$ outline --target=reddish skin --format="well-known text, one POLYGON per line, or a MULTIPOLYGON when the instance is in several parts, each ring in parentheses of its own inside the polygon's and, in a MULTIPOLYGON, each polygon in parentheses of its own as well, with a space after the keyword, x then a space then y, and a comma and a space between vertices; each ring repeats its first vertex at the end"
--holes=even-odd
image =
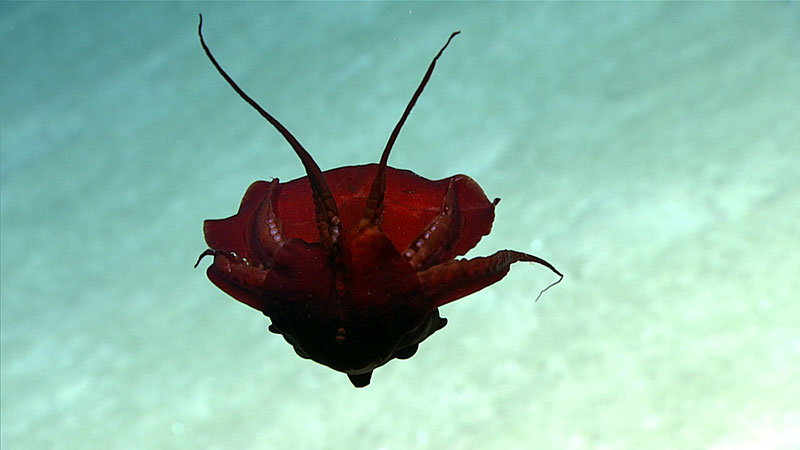
POLYGON ((502 250, 489 257, 456 260, 490 232, 498 199, 490 202, 478 184, 464 174, 433 182, 409 171, 387 167, 388 154, 402 126, 431 75, 437 60, 457 32, 453 33, 431 63, 421 83, 391 135, 379 164, 343 167, 322 172, 301 144, 275 119, 239 88, 218 64, 203 40, 201 15, 198 33, 205 53, 229 85, 285 137, 303 163, 308 176, 285 183, 256 181, 248 189, 235 216, 224 219, 204 221, 204 235, 209 248, 199 258, 210 255, 215 259, 206 274, 213 283, 234 298, 262 312, 272 320, 270 331, 283 335, 299 355, 347 374, 354 387, 368 386, 373 370, 394 358, 407 359, 417 351, 418 344, 447 323, 439 316, 438 307, 484 288, 504 278, 513 262, 525 261, 542 264, 561 277, 552 286, 564 277, 546 260, 521 252, 502 250))

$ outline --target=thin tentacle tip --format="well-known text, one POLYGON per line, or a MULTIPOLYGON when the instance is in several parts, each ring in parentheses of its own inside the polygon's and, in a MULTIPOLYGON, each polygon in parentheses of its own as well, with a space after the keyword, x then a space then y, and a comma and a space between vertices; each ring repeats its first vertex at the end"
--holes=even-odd
MULTIPOLYGON (((457 30, 453 32, 452 32, 447 41, 445 45, 446 48, 455 36, 461 33, 461 30, 457 30)), ((441 55, 441 52, 440 53, 441 55)))
POLYGON ((205 251, 200 254, 193 268, 197 268, 201 261, 205 256, 215 256, 217 252, 211 249, 206 249, 205 251))
POLYGON ((558 280, 550 284, 540 291, 535 300, 535 302, 539 302, 538 301, 545 292, 562 281, 564 277, 564 275, 557 271, 555 271, 559 276, 558 280))

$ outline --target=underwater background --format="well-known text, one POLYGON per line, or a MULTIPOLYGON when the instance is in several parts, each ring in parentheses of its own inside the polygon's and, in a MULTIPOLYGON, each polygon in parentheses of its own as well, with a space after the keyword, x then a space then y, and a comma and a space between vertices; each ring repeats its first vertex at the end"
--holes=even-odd
POLYGON ((600 3, 0 3, 0 165, 1 448, 5 449, 164 448, 543 449, 800 449, 800 8, 797 3, 600 3), (535 295, 555 277, 543 267, 517 263, 502 282, 441 309, 450 324, 423 343, 415 357, 378 368, 369 387, 355 390, 344 375, 298 357, 282 338, 267 332, 268 319, 215 288, 193 264, 204 248, 202 220, 232 216, 251 181, 303 177, 302 166, 278 133, 229 88, 204 56, 197 37, 198 11, 204 14, 204 35, 216 57, 238 83, 297 136, 323 169, 374 162, 433 56, 453 30, 463 30, 447 49, 398 139, 389 162, 435 180, 462 172, 476 179, 490 198, 501 197, 493 229, 468 256, 488 255, 503 247, 530 252, 551 261, 566 277, 535 303, 535 295))

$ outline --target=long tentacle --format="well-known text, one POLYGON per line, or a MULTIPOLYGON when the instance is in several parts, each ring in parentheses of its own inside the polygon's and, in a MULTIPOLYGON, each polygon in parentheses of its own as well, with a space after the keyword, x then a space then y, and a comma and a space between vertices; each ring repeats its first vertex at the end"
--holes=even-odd
POLYGON ((201 44, 207 56, 220 74, 240 97, 244 100, 272 125, 286 140, 291 146, 303 164, 310 182, 316 211, 318 228, 320 233, 320 240, 329 252, 333 249, 338 238, 341 234, 341 227, 337 205, 326 182, 321 170, 311 156, 293 135, 275 118, 265 110, 254 100, 242 90, 218 63, 205 42, 202 33, 202 15, 200 14, 198 32, 201 44))
POLYGON ((401 129, 431 76, 438 59, 454 37, 460 33, 460 31, 454 31, 450 36, 447 41, 432 60, 420 84, 412 96, 403 113, 400 119, 393 130, 382 153, 377 173, 372 185, 369 197, 366 204, 364 215, 364 219, 377 226, 380 224, 382 217, 382 209, 385 191, 386 177, 386 167, 388 163, 388 156, 398 136, 401 129))
POLYGON ((531 262, 545 266, 560 278, 542 290, 536 298, 536 301, 546 290, 563 280, 563 275, 554 266, 545 260, 536 256, 511 250, 502 250, 488 257, 480 257, 467 260, 454 260, 434 266, 422 272, 418 272, 417 276, 426 294, 428 304, 423 306, 429 309, 435 308, 463 297, 491 285, 503 278, 508 272, 511 264, 522 261, 531 262))

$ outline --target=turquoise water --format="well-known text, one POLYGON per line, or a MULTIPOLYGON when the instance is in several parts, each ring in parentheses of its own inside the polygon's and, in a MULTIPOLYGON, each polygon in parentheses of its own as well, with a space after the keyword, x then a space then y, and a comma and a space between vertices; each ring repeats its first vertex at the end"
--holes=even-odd
POLYGON ((294 4, 0 3, 1 108, 0 113, 0 325, 0 437, 3 449, 80 448, 628 449, 800 449, 800 220, 800 9, 794 2, 673 4, 645 3, 294 4), (532 252, 553 262, 567 278, 534 304, 535 294, 554 278, 544 268, 518 263, 503 282, 441 309, 450 325, 423 343, 415 357, 377 369, 369 388, 354 390, 344 375, 297 357, 282 339, 267 332, 265 317, 219 292, 192 263, 204 248, 201 220, 232 215, 252 180, 302 176, 302 167, 280 136, 230 90, 203 55, 196 34, 197 12, 203 12, 206 41, 234 78, 294 133, 324 168, 374 162, 432 57, 453 30, 460 29, 398 139, 389 163, 437 179, 464 172, 479 182, 489 197, 501 197, 493 230, 468 256, 486 255, 504 247, 532 252))

